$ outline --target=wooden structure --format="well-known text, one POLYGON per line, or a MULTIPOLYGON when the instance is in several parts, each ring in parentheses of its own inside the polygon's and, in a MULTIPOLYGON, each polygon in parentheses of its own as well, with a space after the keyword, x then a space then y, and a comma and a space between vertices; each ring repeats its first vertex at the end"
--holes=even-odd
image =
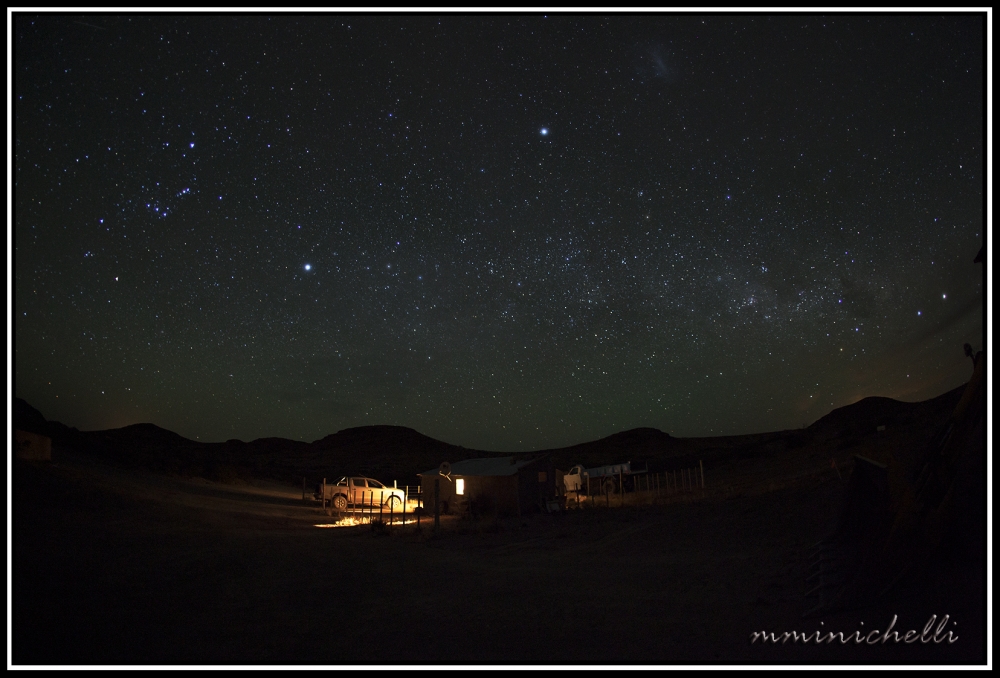
POLYGON ((556 496, 556 473, 548 454, 527 458, 514 456, 470 459, 450 464, 450 474, 442 476, 440 467, 419 474, 425 500, 425 512, 434 514, 433 497, 434 480, 438 479, 438 506, 441 514, 471 512, 481 514, 516 515, 544 510, 545 502, 556 496))
POLYGON ((51 440, 49 437, 21 430, 15 430, 16 458, 20 459, 50 461, 51 459, 51 440))

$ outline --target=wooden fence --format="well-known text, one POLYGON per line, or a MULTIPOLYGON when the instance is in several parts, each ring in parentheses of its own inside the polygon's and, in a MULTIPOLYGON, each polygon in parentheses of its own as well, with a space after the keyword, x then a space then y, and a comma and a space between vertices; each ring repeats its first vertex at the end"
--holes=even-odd
POLYGON ((566 498, 567 509, 580 506, 593 507, 603 506, 608 507, 659 503, 684 498, 690 498, 704 494, 706 486, 703 465, 700 461, 697 467, 677 469, 658 473, 641 473, 603 478, 589 478, 585 492, 570 492, 566 498))
POLYGON ((391 501, 387 506, 375 499, 375 491, 359 491, 361 501, 348 505, 346 509, 339 510, 333 507, 326 500, 323 507, 329 515, 337 514, 339 521, 350 520, 355 524, 370 524, 376 522, 380 522, 386 525, 403 524, 419 521, 419 513, 418 509, 422 503, 421 486, 406 486, 394 489, 404 490, 404 500, 398 507, 392 506, 391 501))
POLYGON ((845 483, 849 467, 848 458, 835 459, 821 455, 802 456, 786 455, 766 460, 752 460, 728 464, 714 469, 707 475, 701 462, 695 467, 662 472, 633 474, 629 483, 620 482, 626 478, 616 479, 614 490, 607 492, 601 478, 591 479, 592 493, 567 496, 567 506, 571 508, 575 505, 600 507, 635 506, 694 500, 711 497, 728 497, 759 494, 835 478, 845 483))

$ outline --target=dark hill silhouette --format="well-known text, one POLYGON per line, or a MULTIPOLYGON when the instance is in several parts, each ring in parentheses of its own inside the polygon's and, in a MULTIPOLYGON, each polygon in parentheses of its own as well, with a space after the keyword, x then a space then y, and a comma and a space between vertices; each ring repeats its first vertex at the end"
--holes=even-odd
POLYGON ((452 448, 458 453, 466 449, 436 440, 407 427, 386 425, 376 425, 344 429, 314 442, 319 449, 338 449, 362 446, 380 446, 385 444, 414 446, 418 448, 443 445, 452 448))
POLYGON ((942 410, 951 411, 962 395, 965 384, 930 400, 916 403, 909 403, 883 397, 868 397, 846 406, 835 409, 809 426, 807 430, 814 434, 826 437, 842 437, 862 435, 873 431, 879 426, 898 426, 908 424, 921 415, 942 410))
POLYGON ((135 424, 116 429, 83 432, 44 418, 41 412, 22 399, 16 397, 13 411, 15 427, 51 437, 58 453, 60 448, 75 450, 98 457, 127 468, 142 468, 156 472, 231 481, 258 477, 293 481, 304 477, 311 483, 324 477, 358 474, 408 484, 417 483, 416 474, 439 465, 444 460, 453 461, 497 454, 445 443, 406 427, 383 425, 347 428, 311 443, 274 437, 261 438, 248 442, 232 439, 222 443, 205 443, 191 440, 151 423, 135 424))
POLYGON ((55 444, 73 445, 80 433, 78 429, 69 427, 57 421, 47 421, 42 413, 20 398, 15 398, 13 410, 13 421, 15 429, 17 429, 50 437, 55 444))
POLYGON ((21 398, 15 398, 13 410, 13 420, 17 429, 41 435, 48 435, 48 423, 41 413, 21 398))
POLYGON ((685 447, 680 440, 661 430, 649 427, 641 427, 616 433, 597 440, 562 448, 547 450, 552 456, 556 466, 565 470, 573 464, 580 463, 586 466, 593 466, 608 463, 617 463, 629 461, 640 464, 676 455, 685 447))
POLYGON ((756 434, 702 438, 677 438, 655 428, 637 428, 617 433, 604 438, 567 447, 548 450, 558 468, 568 469, 572 464, 580 463, 589 466, 629 461, 640 468, 645 464, 653 472, 690 467, 703 462, 706 468, 733 460, 759 457, 800 448, 815 442, 832 439, 856 440, 875 433, 878 426, 896 427, 910 425, 920 419, 937 420, 947 416, 961 397, 964 385, 927 401, 911 403, 883 397, 868 397, 850 405, 835 409, 806 428, 756 434))
POLYGON ((343 469, 343 473, 360 473, 381 479, 396 480, 409 484, 417 483, 416 474, 439 465, 443 461, 456 461, 476 457, 495 456, 499 454, 462 447, 434 439, 408 427, 380 425, 344 429, 312 443, 313 453, 331 462, 333 468, 343 469))
POLYGON ((151 423, 138 423, 115 429, 111 429, 100 432, 105 440, 114 440, 123 443, 139 445, 153 445, 163 447, 196 445, 201 444, 186 438, 176 433, 151 423))
MULTIPOLYGON (((383 425, 347 428, 310 443, 272 437, 245 442, 234 439, 221 443, 201 443, 150 423, 136 424, 117 429, 83 432, 49 420, 21 398, 14 399, 14 427, 52 437, 56 458, 60 447, 95 455, 128 467, 145 468, 152 471, 222 480, 269 478, 291 481, 305 477, 310 484, 325 477, 356 474, 371 476, 387 482, 417 483, 417 474, 447 461, 453 462, 475 457, 508 456, 502 453, 472 449, 440 441, 407 427, 383 425)), ((705 438, 676 438, 658 429, 646 427, 619 432, 600 439, 566 447, 518 454, 522 457, 550 453, 557 468, 567 469, 576 462, 588 466, 629 461, 654 471, 686 467, 703 461, 706 468, 732 460, 760 457, 832 439, 856 440, 875 433, 876 426, 900 427, 935 421, 949 414, 962 394, 963 385, 926 402, 908 403, 881 397, 870 397, 832 411, 805 429, 748 435, 705 438)))

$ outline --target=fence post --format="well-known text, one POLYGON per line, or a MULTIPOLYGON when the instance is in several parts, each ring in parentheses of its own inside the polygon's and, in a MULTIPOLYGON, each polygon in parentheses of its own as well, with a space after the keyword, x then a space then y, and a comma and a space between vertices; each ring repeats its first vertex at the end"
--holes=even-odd
POLYGON ((321 506, 324 510, 326 507, 326 479, 324 476, 322 484, 322 497, 321 506))

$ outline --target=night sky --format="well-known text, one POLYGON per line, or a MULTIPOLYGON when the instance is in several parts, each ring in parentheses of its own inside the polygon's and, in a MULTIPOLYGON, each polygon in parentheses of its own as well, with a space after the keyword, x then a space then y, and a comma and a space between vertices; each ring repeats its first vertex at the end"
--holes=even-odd
POLYGON ((351 426, 403 425, 450 443, 500 452, 566 446, 642 425, 684 436, 730 435, 802 427, 834 409, 873 394, 917 402, 967 382, 972 366, 961 345, 983 348, 983 268, 972 261, 985 239, 985 18, 963 14, 693 15, 368 15, 13 14, 13 49, 13 336, 14 391, 49 418, 90 431, 149 421, 201 442, 276 436, 310 441, 351 426))

